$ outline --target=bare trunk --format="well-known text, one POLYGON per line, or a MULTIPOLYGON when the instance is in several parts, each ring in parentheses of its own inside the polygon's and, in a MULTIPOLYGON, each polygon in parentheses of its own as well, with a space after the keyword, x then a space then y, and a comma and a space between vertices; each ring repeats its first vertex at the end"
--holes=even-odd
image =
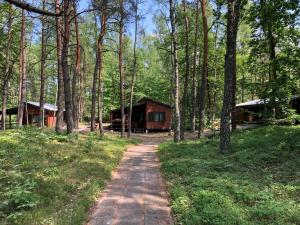
POLYGON ((220 140, 220 149, 221 153, 225 153, 229 151, 230 143, 230 124, 232 104, 232 89, 233 81, 236 65, 236 45, 238 26, 240 14, 240 10, 241 0, 229 0, 228 3, 227 34, 226 48, 225 67, 225 75, 224 90, 223 105, 221 115, 220 140))
MULTIPOLYGON (((41 55, 40 82, 40 99, 39 104, 40 102, 39 117, 39 125, 40 127, 44 127, 44 113, 45 95, 45 73, 46 55, 46 46, 45 27, 45 16, 42 16, 41 21, 42 19, 42 25, 41 44, 41 55)), ((45 9, 45 0, 42 1, 43 9, 44 11, 45 9)))
POLYGON ((80 39, 80 35, 79 31, 78 22, 76 14, 77 14, 76 6, 75 2, 73 2, 74 14, 74 19, 76 38, 76 59, 74 73, 72 83, 72 96, 73 112, 74 126, 77 130, 79 126, 79 99, 78 86, 81 74, 81 52, 80 39))
MULTIPOLYGON (((275 38, 273 34, 272 19, 271 20, 268 14, 270 12, 267 10, 269 6, 269 4, 273 4, 267 0, 261 0, 260 2, 262 10, 263 24, 263 29, 266 34, 267 39, 268 41, 269 53, 269 80, 274 82, 277 78, 276 57, 276 43, 275 38)), ((270 87, 272 88, 271 92, 272 94, 270 98, 270 104, 272 107, 273 119, 277 118, 276 117, 276 96, 274 87, 270 87)))
POLYGON ((183 11, 185 15, 184 17, 185 37, 185 74, 184 89, 182 101, 181 116, 180 136, 180 139, 183 140, 185 139, 185 129, 186 115, 188 103, 188 88, 189 80, 190 72, 189 74, 190 68, 190 63, 189 59, 190 55, 189 47, 190 49, 189 42, 189 19, 187 15, 187 11, 186 0, 183 0, 183 11))
POLYGON ((196 5, 197 5, 196 9, 195 28, 195 34, 194 41, 195 45, 194 49, 193 62, 192 81, 192 116, 191 125, 192 132, 195 132, 196 128, 196 107, 197 91, 196 79, 197 63, 198 57, 197 59, 198 49, 199 30, 198 26, 199 20, 200 2, 200 0, 195 0, 197 1, 196 5))
POLYGON ((104 135, 103 118, 103 103, 104 91, 103 72, 103 54, 104 46, 103 48, 104 37, 106 33, 107 25, 107 18, 106 5, 104 5, 102 9, 101 22, 101 30, 98 43, 99 59, 99 87, 98 85, 99 91, 99 95, 98 104, 99 110, 98 108, 99 128, 99 132, 101 137, 105 136, 104 135))
MULTIPOLYGON (((213 107, 211 113, 211 117, 212 129, 215 130, 215 124, 214 126, 216 112, 217 110, 217 85, 218 77, 217 62, 218 58, 216 53, 215 55, 214 60, 214 77, 213 92, 213 107)), ((219 27, 217 24, 216 31, 214 45, 216 51, 218 49, 217 42, 219 27)))
MULTIPOLYGON (((56 125, 56 132, 61 133, 63 130, 64 118, 64 84, 62 70, 62 35, 63 29, 62 24, 61 17, 56 17, 56 32, 57 38, 56 36, 57 46, 57 83, 58 81, 57 87, 58 85, 57 92, 57 106, 56 125)), ((60 0, 56 0, 56 13, 59 14, 61 10, 60 0)))
POLYGON ((132 137, 131 136, 132 122, 132 111, 133 103, 134 89, 136 76, 137 66, 137 56, 136 52, 137 44, 138 26, 138 5, 135 5, 135 33, 134 40, 133 59, 133 70, 131 83, 130 102, 128 120, 128 138, 132 137))
MULTIPOLYGON (((236 107, 236 85, 237 81, 236 66, 236 62, 233 67, 233 71, 232 86, 232 94, 231 111, 231 129, 234 130, 235 130, 237 126, 236 115, 235 109, 236 107)), ((234 57, 236 60, 236 51, 234 57)))
POLYGON ((64 22, 64 30, 62 46, 62 70, 64 81, 65 106, 66 110, 66 111, 67 133, 70 134, 74 132, 74 124, 73 113, 72 96, 71 81, 69 72, 68 57, 69 50, 70 34, 70 9, 71 7, 70 0, 65 0, 64 3, 64 10, 63 14, 64 22))
POLYGON ((202 10, 203 26, 204 43, 203 54, 203 61, 202 78, 200 92, 200 98, 199 119, 199 126, 198 137, 199 137, 203 136, 204 132, 205 124, 205 112, 207 88, 208 70, 208 29, 206 11, 206 0, 202 0, 201 5, 202 10))
POLYGON ((171 33, 171 38, 173 46, 173 52, 172 52, 174 64, 174 68, 173 73, 174 71, 174 98, 175 96, 174 104, 175 112, 174 121, 175 125, 174 132, 174 141, 179 143, 180 139, 180 128, 181 124, 179 100, 180 95, 179 92, 179 67, 177 51, 176 29, 175 24, 175 10, 176 8, 173 0, 169 0, 170 10, 171 33))
POLYGON ((99 69, 99 46, 97 42, 96 51, 96 60, 94 70, 92 85, 92 98, 91 115, 91 129, 90 127, 91 132, 94 132, 96 127, 96 108, 97 90, 98 73, 99 69))
POLYGON ((120 84, 120 94, 121 114, 121 137, 124 138, 125 136, 125 91, 125 81, 123 63, 123 42, 124 22, 124 4, 123 0, 120 0, 120 14, 119 33, 119 64, 120 84))
POLYGON ((21 35, 20 46, 20 66, 19 71, 20 69, 19 89, 19 99, 17 124, 19 128, 23 125, 24 109, 24 105, 26 97, 26 52, 25 54, 26 48, 26 25, 25 10, 22 10, 21 32, 20 37, 21 35))
POLYGON ((8 87, 8 83, 11 76, 11 66, 10 59, 11 55, 12 35, 12 24, 13 20, 12 13, 12 5, 9 5, 8 17, 7 34, 7 41, 5 53, 5 67, 3 83, 2 100, 2 114, 1 125, 1 129, 4 130, 6 129, 6 115, 7 103, 8 87))

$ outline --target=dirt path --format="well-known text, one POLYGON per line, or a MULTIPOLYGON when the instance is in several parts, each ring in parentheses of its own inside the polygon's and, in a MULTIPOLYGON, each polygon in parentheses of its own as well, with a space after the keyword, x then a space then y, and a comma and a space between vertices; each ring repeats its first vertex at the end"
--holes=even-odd
POLYGON ((113 175, 112 179, 96 204, 91 214, 90 219, 87 225, 126 225, 172 225, 173 223, 170 209, 168 205, 168 197, 165 189, 164 182, 161 176, 159 168, 159 161, 156 155, 156 147, 151 141, 140 145, 129 148, 125 154, 117 170, 113 175))

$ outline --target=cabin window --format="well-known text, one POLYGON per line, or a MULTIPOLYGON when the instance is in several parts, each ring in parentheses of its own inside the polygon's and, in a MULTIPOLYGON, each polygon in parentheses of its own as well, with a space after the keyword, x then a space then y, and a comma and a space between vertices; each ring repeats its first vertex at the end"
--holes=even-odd
POLYGON ((152 112, 148 114, 148 121, 151 122, 164 122, 165 120, 165 112, 152 112))

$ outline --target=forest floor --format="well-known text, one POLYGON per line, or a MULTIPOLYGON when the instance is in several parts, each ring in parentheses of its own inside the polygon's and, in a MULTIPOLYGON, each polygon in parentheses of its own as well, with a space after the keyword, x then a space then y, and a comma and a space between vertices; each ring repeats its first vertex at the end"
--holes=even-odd
POLYGON ((35 224, 60 225, 82 225, 86 220, 87 214, 90 208, 99 194, 105 187, 107 182, 111 177, 111 173, 117 166, 128 146, 137 142, 117 138, 111 135, 106 135, 105 139, 100 139, 98 135, 94 133, 68 135, 58 135, 52 130, 42 130, 34 128, 26 128, 18 130, 12 130, 1 132, 0 139, 0 225, 31 225, 35 224))
POLYGON ((162 172, 167 184, 170 195, 170 203, 176 223, 188 225, 211 224, 218 225, 233 224, 250 225, 291 224, 300 224, 300 167, 300 126, 269 126, 246 130, 240 130, 233 133, 232 138, 232 152, 225 155, 218 153, 219 141, 216 137, 209 139, 205 138, 195 141, 188 141, 177 144, 170 142, 164 143, 159 146, 159 156, 162 166, 162 172))

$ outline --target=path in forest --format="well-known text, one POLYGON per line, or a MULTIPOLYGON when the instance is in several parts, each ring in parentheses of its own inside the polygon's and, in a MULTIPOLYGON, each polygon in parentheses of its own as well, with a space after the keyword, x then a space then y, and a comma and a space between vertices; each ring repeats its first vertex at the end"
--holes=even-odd
POLYGON ((168 205, 168 195, 167 195, 163 179, 160 173, 160 166, 158 158, 156 154, 156 146, 150 141, 140 145, 131 147, 127 150, 115 173, 114 173, 111 181, 106 188, 97 202, 92 212, 87 225, 126 225, 172 225, 173 223, 170 209, 168 205))

